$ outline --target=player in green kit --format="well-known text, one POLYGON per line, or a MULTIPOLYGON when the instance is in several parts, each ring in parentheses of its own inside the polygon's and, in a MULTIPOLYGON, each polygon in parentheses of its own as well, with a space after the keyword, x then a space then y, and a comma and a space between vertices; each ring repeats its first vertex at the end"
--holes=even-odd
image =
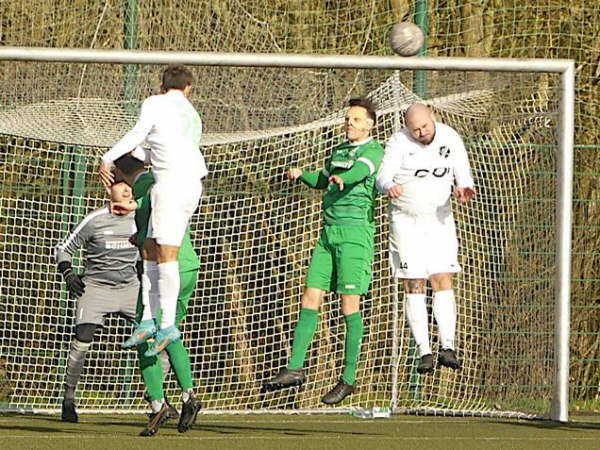
MULTIPOLYGON (((148 396, 151 402, 152 412, 147 427, 141 432, 141 436, 153 436, 169 417, 169 406, 164 397, 163 384, 165 374, 157 350, 146 341, 148 334, 153 335, 157 332, 155 320, 160 321, 161 314, 157 291, 148 284, 147 271, 157 270, 154 256, 143 252, 144 264, 140 294, 138 298, 137 320, 138 326, 131 337, 122 345, 127 348, 137 346, 141 370, 148 396)), ((133 196, 137 204, 135 215, 137 230, 136 245, 143 250, 148 229, 151 207, 149 191, 154 184, 154 178, 151 172, 146 171, 142 162, 128 153, 114 162, 116 166, 133 188, 133 196)), ((190 358, 182 340, 177 340, 166 347, 166 351, 182 392, 183 404, 178 427, 178 432, 185 432, 193 425, 200 407, 200 401, 194 397, 190 358)), ((188 303, 196 285, 199 267, 199 258, 192 247, 189 226, 185 232, 178 258, 181 283, 177 302, 175 323, 178 328, 186 315, 188 303)))
POLYGON ((363 324, 360 308, 360 297, 368 292, 371 279, 374 250, 374 207, 376 196, 375 180, 384 154, 384 148, 370 136, 377 120, 374 105, 367 99, 352 99, 345 117, 345 129, 347 140, 334 148, 321 171, 309 172, 296 168, 288 170, 287 176, 290 181, 299 180, 311 188, 326 190, 323 199, 324 226, 313 253, 307 275, 299 318, 294 333, 291 358, 287 367, 282 369, 274 378, 263 384, 263 391, 271 391, 304 384, 306 377, 303 368, 305 357, 317 327, 319 308, 327 292, 337 292, 341 297, 341 309, 346 325, 345 356, 344 369, 338 384, 322 398, 322 402, 335 405, 354 392, 356 384, 356 369, 363 333, 363 324))

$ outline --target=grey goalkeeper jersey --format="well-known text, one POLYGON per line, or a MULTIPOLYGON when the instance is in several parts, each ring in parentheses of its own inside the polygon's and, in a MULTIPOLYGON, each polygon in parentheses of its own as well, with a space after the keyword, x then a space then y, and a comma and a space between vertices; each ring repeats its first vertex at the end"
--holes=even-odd
POLYGON ((135 265, 138 255, 138 249, 130 244, 128 239, 136 230, 133 213, 123 216, 119 216, 111 214, 108 206, 90 212, 69 235, 56 248, 56 260, 58 264, 64 261, 71 262, 74 253, 79 249, 85 249, 86 253, 84 279, 99 284, 114 286, 137 282, 137 276, 135 265))

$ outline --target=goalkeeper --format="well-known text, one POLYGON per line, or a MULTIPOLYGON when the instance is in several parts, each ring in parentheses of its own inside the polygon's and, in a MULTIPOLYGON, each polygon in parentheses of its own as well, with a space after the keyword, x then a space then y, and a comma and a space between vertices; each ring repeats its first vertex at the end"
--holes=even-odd
POLYGON ((430 281, 433 292, 433 311, 438 327, 440 338, 439 364, 458 371, 461 367, 461 362, 457 357, 455 347, 456 309, 452 280, 453 274, 460 271, 457 255, 458 244, 450 201, 452 190, 460 203, 467 203, 475 194, 474 185, 467 153, 461 138, 455 129, 436 121, 431 110, 423 104, 415 103, 406 112, 406 127, 393 135, 388 142, 380 173, 377 179, 377 188, 390 197, 390 260, 393 276, 404 280, 407 319, 420 354, 420 360, 416 370, 421 374, 434 371, 432 351, 429 340, 428 315, 426 304, 426 279, 430 281))
POLYGON ((91 345, 96 328, 103 326, 106 315, 116 313, 134 321, 136 312, 136 297, 139 290, 139 284, 136 270, 137 250, 129 241, 129 237, 135 230, 134 215, 118 211, 115 205, 132 200, 131 188, 123 180, 116 179, 110 188, 111 202, 107 205, 88 214, 77 226, 56 248, 55 254, 58 268, 66 283, 71 296, 77 299, 75 336, 71 344, 66 370, 64 398, 62 404, 62 420, 68 422, 78 422, 78 417, 75 407, 75 391, 84 366, 86 355, 91 345), (85 270, 81 276, 72 269, 72 258, 77 249, 86 249, 85 270))
POLYGON ((375 180, 384 152, 382 146, 370 136, 376 122, 375 106, 367 99, 351 99, 345 118, 345 131, 347 140, 334 148, 321 171, 309 172, 294 168, 286 172, 290 181, 299 180, 311 188, 326 190, 323 196, 324 227, 314 250, 308 271, 299 318, 294 333, 291 358, 287 367, 282 369, 275 377, 263 385, 263 391, 271 391, 304 384, 306 378, 303 367, 307 351, 317 328, 319 308, 327 292, 333 291, 341 295, 341 309, 346 325, 345 355, 344 368, 341 378, 335 387, 322 398, 324 404, 337 404, 356 390, 356 370, 363 333, 363 322, 360 310, 360 297, 368 292, 371 279, 374 250, 374 207, 376 195, 375 180))
MULTIPOLYGON (((151 283, 149 272, 157 270, 156 255, 144 247, 151 210, 150 191, 154 183, 153 174, 145 170, 144 163, 127 153, 115 161, 116 166, 126 180, 133 188, 133 196, 137 203, 135 218, 137 227, 136 244, 142 252, 143 260, 143 270, 141 287, 137 307, 137 320, 138 326, 131 337, 125 342, 124 347, 130 347, 137 345, 142 375, 146 387, 152 410, 147 427, 141 432, 141 436, 153 436, 169 417, 169 406, 165 399, 163 384, 166 374, 157 353, 156 346, 152 347, 147 343, 146 336, 155 330, 154 316, 160 324, 161 312, 156 283, 151 283)), ((183 406, 177 430, 182 433, 187 431, 194 423, 201 404, 194 396, 190 357, 181 339, 166 346, 166 351, 182 393, 183 406)), ((192 246, 189 227, 186 228, 178 257, 179 275, 181 281, 176 309, 175 326, 179 326, 186 316, 188 303, 196 285, 199 267, 199 259, 192 246)))

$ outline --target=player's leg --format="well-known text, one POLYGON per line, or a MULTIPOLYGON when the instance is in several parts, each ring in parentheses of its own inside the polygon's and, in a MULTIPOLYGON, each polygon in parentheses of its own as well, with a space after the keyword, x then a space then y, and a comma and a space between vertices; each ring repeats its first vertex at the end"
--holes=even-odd
POLYGON ((112 297, 112 290, 86 280, 86 286, 85 293, 78 299, 77 304, 75 320, 76 327, 75 332, 75 338, 70 349, 66 372, 64 401, 62 407, 62 420, 73 422, 78 420, 75 409, 75 394, 77 385, 84 366, 86 356, 92 342, 94 333, 98 326, 103 326, 105 315, 119 311, 119 305, 114 303, 112 297))
POLYGON ((429 339, 428 314, 426 304, 426 279, 404 279, 403 281, 405 296, 405 308, 407 320, 420 357, 419 363, 417 367, 417 372, 422 374, 433 372, 433 357, 429 339))
MULTIPOLYGON (((154 318, 155 318, 159 308, 158 289, 158 271, 156 261, 148 259, 143 259, 143 271, 141 275, 140 290, 140 295, 138 303, 138 310, 136 316, 136 321, 137 325, 133 333, 122 345, 126 349, 140 344, 155 336, 157 330, 154 318)), ((144 257, 148 253, 144 252, 144 257)))
MULTIPOLYGON (((164 396, 163 385, 164 373, 162 360, 158 357, 147 357, 145 354, 149 347, 148 341, 143 341, 136 346, 140 370, 146 388, 145 397, 149 402, 151 410, 147 426, 140 432, 139 436, 152 436, 158 432, 160 426, 169 418, 178 417, 177 410, 170 405, 164 396)), ((123 317, 132 322, 139 322, 144 312, 143 287, 140 283, 134 283, 124 286, 119 290, 118 299, 112 301, 120 304, 118 312, 123 317)))
POLYGON ((406 317, 421 360, 416 368, 419 373, 428 373, 433 371, 433 360, 429 337, 428 316, 426 304, 426 286, 427 270, 425 257, 427 252, 428 244, 423 224, 413 217, 399 214, 392 217, 390 224, 390 262, 394 278, 403 279, 403 285, 406 317))
POLYGON ((202 191, 202 184, 199 179, 196 184, 186 185, 186 192, 181 191, 179 184, 157 183, 151 191, 152 210, 149 224, 148 237, 153 239, 157 247, 158 283, 159 297, 162 314, 159 330, 156 336, 156 344, 149 357, 163 350, 171 343, 179 339, 181 334, 175 325, 176 308, 180 287, 178 255, 180 246, 188 223, 199 202, 202 191))
POLYGON ((430 281, 433 292, 433 314, 437 323, 439 332, 440 350, 438 358, 439 364, 456 370, 461 368, 461 363, 456 355, 455 342, 456 324, 457 320, 456 305, 452 280, 453 274, 461 270, 458 261, 458 245, 453 217, 449 216, 435 224, 432 233, 432 249, 436 249, 428 265, 428 270, 431 274, 430 281))
POLYGON ((328 244, 327 228, 322 233, 313 252, 306 279, 306 285, 301 302, 301 308, 298 320, 294 330, 291 357, 287 367, 282 369, 275 377, 263 384, 262 389, 265 392, 301 385, 305 382, 306 378, 303 367, 307 352, 316 331, 318 323, 318 311, 327 291, 331 290, 331 284, 333 280, 333 263, 332 254, 328 244))
MULTIPOLYGON (((194 425, 198 413, 201 408, 201 401, 195 397, 194 386, 189 353, 182 340, 178 340, 170 344, 166 349, 179 386, 182 392, 182 408, 178 426, 178 430, 181 434, 187 431, 194 425)), ((180 273, 181 284, 176 311, 175 325, 179 328, 186 316, 189 301, 195 289, 198 276, 198 270, 193 270, 180 273)))
POLYGON ((78 417, 75 407, 75 395, 78 382, 84 366, 87 353, 92 343, 94 334, 98 325, 89 323, 77 324, 74 338, 70 348, 69 353, 66 371, 64 396, 62 404, 62 408, 61 417, 63 421, 70 422, 78 422, 78 417))
POLYGON ((336 285, 335 290, 341 297, 341 310, 344 317, 346 329, 344 368, 340 379, 336 386, 322 398, 324 404, 337 404, 356 390, 356 371, 364 331, 362 314, 360 310, 360 297, 368 292, 371 280, 374 249, 374 227, 348 227, 338 226, 332 228, 331 244, 335 249, 334 265, 336 274, 336 285))
POLYGON ((438 326, 440 343, 441 347, 438 358, 439 364, 456 370, 461 368, 461 363, 458 359, 455 349, 456 313, 456 306, 454 294, 452 287, 452 273, 438 273, 432 275, 430 279, 433 292, 433 313, 438 326))

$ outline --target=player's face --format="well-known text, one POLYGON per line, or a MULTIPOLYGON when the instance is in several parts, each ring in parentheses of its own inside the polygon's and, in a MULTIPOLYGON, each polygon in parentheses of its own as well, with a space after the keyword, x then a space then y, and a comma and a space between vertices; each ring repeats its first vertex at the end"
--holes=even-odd
POLYGON ((407 119, 407 126, 413 138, 424 145, 428 145, 433 141, 435 134, 435 125, 433 118, 430 114, 415 114, 411 117, 407 119))
POLYGON ((348 109, 345 119, 345 130, 348 141, 353 142, 358 142, 368 138, 370 135, 371 130, 373 126, 373 121, 368 116, 367 110, 365 108, 358 106, 353 106, 348 109))
POLYGON ((120 202, 127 201, 132 199, 132 191, 128 184, 124 182, 120 182, 111 186, 111 200, 114 202, 120 202))

